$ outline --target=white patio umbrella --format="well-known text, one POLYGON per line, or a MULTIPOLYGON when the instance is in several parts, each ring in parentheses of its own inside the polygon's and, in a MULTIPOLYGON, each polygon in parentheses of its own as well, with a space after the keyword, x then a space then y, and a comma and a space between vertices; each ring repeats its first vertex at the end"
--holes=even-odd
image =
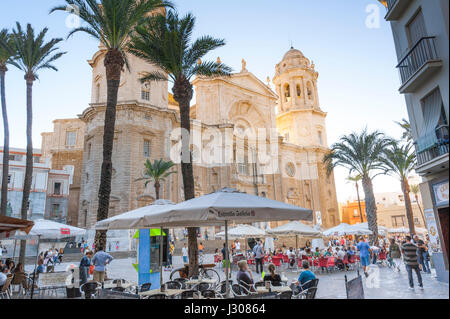
MULTIPOLYGON (((150 212, 143 217, 144 222, 139 226, 143 228, 162 227, 172 228, 181 227, 191 227, 212 226, 225 225, 225 237, 226 247, 228 247, 228 222, 233 221, 244 223, 271 221, 296 220, 312 220, 312 210, 301 208, 296 206, 262 197, 239 192, 235 189, 225 188, 216 192, 186 201, 173 206, 169 205, 163 210, 150 212)), ((118 229, 119 225, 114 226, 103 225, 99 223, 95 225, 97 229, 118 229)), ((228 249, 226 249, 226 260, 229 260, 228 249)), ((228 295, 229 289, 229 280, 226 281, 228 295)), ((228 264, 226 270, 226 277, 228 280, 228 264)))
POLYGON ((363 228, 353 227, 350 225, 346 223, 342 223, 339 225, 331 228, 324 231, 323 234, 325 236, 335 236, 354 235, 367 235, 372 234, 372 231, 363 228))
MULTIPOLYGON (((249 225, 239 225, 235 227, 228 230, 228 237, 233 239, 244 238, 264 237, 267 233, 262 229, 249 225)), ((224 238, 225 236, 225 231, 223 231, 216 234, 216 237, 224 238)))
POLYGON ((72 226, 55 222, 50 220, 40 219, 34 221, 34 225, 31 229, 28 234, 23 231, 17 231, 13 237, 14 239, 18 240, 22 240, 37 239, 37 255, 35 263, 32 285, 31 295, 31 299, 33 298, 34 290, 35 277, 37 265, 37 261, 39 257, 39 248, 41 239, 59 239, 67 237, 77 236, 85 234, 86 230, 72 226))
MULTIPOLYGON (((362 223, 351 225, 351 227, 367 229, 368 231, 368 224, 369 223, 366 222, 362 223)), ((383 234, 383 235, 387 235, 388 231, 388 228, 380 225, 378 225, 378 228, 379 232, 383 234)))
MULTIPOLYGON (((241 238, 248 239, 246 238, 264 237, 267 233, 262 229, 249 225, 239 225, 235 227, 228 230, 228 238, 237 239, 241 238)), ((216 237, 223 238, 225 238, 225 231, 223 231, 216 234, 216 237)), ((247 252, 247 240, 245 240, 245 250, 243 251, 247 252)))
POLYGON ((322 237, 321 232, 299 221, 293 221, 289 223, 278 227, 267 232, 270 234, 280 236, 296 236, 296 250, 298 250, 298 236, 309 237, 314 238, 318 238, 322 237))

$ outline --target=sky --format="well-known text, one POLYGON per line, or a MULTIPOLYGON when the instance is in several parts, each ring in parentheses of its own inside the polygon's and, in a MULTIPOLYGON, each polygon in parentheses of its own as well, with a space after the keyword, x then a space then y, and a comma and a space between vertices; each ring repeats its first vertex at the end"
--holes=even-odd
MULTIPOLYGON (((405 99, 397 92, 400 85, 399 75, 395 67, 397 60, 390 26, 383 18, 386 10, 375 0, 322 0, 318 1, 298 0, 174 0, 176 7, 181 14, 191 12, 197 17, 194 38, 206 34, 226 40, 227 45, 209 54, 205 60, 219 57, 236 71, 240 70, 242 57, 247 61, 247 69, 264 82, 267 76, 274 77, 275 66, 292 45, 315 63, 319 76, 318 84, 320 104, 323 111, 327 112, 327 131, 329 144, 336 142, 340 136, 366 128, 380 130, 397 139, 401 136, 401 130, 394 122, 407 117, 405 99)), ((67 14, 62 12, 48 14, 52 7, 63 4, 64 0, 0 0, 0 28, 13 28, 17 20, 23 25, 30 22, 36 30, 49 27, 47 39, 55 37, 64 38, 59 47, 68 53, 55 63, 59 71, 42 71, 34 86, 33 99, 33 141, 35 149, 41 146, 41 132, 53 131, 53 119, 75 117, 89 106, 91 89, 91 69, 87 62, 97 51, 98 43, 87 35, 79 33, 66 40, 71 25, 67 14)), ((25 148, 26 144, 25 83, 22 72, 11 66, 6 79, 7 104, 10 127, 11 147, 25 148)), ((335 173, 338 201, 343 202, 355 195, 354 185, 345 182, 348 171, 339 167, 335 173)), ((374 192, 400 192, 400 184, 394 177, 380 176, 374 180, 374 192)), ((1 127, 0 141, 4 141, 1 127)))

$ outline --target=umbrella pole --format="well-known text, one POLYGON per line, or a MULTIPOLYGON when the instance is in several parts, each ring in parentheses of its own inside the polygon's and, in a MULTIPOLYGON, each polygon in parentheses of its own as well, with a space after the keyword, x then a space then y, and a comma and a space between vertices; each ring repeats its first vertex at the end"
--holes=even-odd
POLYGON ((226 298, 229 298, 229 293, 230 289, 229 284, 229 260, 228 241, 228 222, 229 221, 225 220, 225 257, 226 261, 225 262, 226 266, 225 270, 226 280, 226 298))
POLYGON ((163 229, 161 226, 160 231, 160 266, 160 287, 164 286, 163 285, 163 229))
POLYGON ((14 247, 13 252, 12 259, 15 263, 15 256, 17 241, 17 239, 15 239, 14 242, 14 247))
POLYGON ((37 263, 39 256, 40 237, 41 236, 38 236, 37 250, 37 254, 35 262, 34 270, 33 275, 32 285, 31 290, 30 299, 33 299, 34 292, 35 280, 37 268, 37 263))

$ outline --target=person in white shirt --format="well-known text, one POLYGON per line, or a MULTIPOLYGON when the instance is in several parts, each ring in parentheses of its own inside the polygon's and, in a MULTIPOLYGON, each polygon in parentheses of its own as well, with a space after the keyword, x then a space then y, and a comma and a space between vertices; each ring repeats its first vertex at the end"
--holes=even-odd
POLYGON ((239 241, 237 240, 236 239, 235 246, 236 252, 240 252, 240 247, 241 245, 239 241))
POLYGON ((188 263, 188 249, 186 243, 185 243, 182 249, 182 255, 183 261, 184 263, 188 263))

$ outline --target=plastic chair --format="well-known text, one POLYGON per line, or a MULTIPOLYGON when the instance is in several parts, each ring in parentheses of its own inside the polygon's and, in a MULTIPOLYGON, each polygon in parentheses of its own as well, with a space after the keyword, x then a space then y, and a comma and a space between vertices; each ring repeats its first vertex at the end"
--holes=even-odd
POLYGON ((194 294, 198 291, 194 290, 186 290, 181 293, 181 299, 190 299, 194 298, 194 294))
POLYGON ((272 262, 276 267, 280 267, 281 265, 281 263, 282 257, 273 256, 272 258, 272 262))
POLYGON ((202 291, 202 297, 208 299, 212 299, 216 298, 216 292, 212 290, 204 290, 206 291, 202 291))
POLYGON ((101 289, 101 284, 98 282, 88 282, 80 286, 80 292, 84 293, 86 299, 91 299, 93 295, 94 297, 96 296, 98 290, 101 289))
POLYGON ((292 299, 293 292, 291 291, 286 291, 284 292, 283 292, 278 295, 280 299, 292 299))
POLYGON ((194 288, 197 290, 201 292, 206 291, 211 289, 211 288, 210 284, 206 283, 200 283, 194 288))
POLYGON ((246 288, 238 284, 234 284, 231 286, 231 290, 233 294, 235 297, 239 297, 248 296, 250 293, 246 288))
POLYGON ((335 257, 330 257, 329 259, 328 257, 327 266, 328 270, 333 271, 335 268, 336 264, 335 261, 336 263, 335 257))
POLYGON ((141 285, 139 291, 142 292, 149 291, 151 287, 152 284, 150 283, 145 283, 141 285))
POLYGON ((1 299, 11 299, 11 296, 9 290, 10 285, 13 278, 12 277, 8 277, 6 280, 6 282, 4 283, 0 292, 0 295, 1 299))
POLYGON ((154 294, 156 295, 148 296, 147 296, 142 299, 167 299, 167 295, 163 294, 154 294))
POLYGON ((168 289, 182 289, 182 283, 181 283, 177 281, 170 281, 165 283, 165 288, 168 289))

